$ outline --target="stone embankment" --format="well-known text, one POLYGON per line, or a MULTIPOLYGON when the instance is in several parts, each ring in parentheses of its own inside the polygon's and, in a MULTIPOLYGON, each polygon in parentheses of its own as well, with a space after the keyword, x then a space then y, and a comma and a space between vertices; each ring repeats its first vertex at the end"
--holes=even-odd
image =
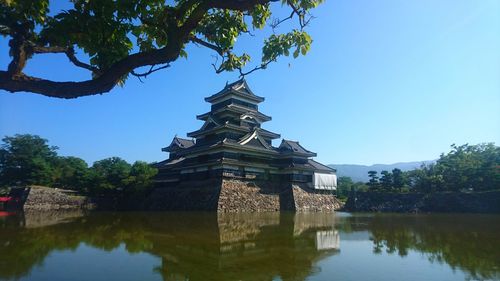
POLYGON ((339 201, 336 197, 329 193, 324 193, 312 192, 309 188, 294 184, 292 188, 295 210, 303 212, 332 212, 340 209, 343 207, 343 203, 339 201))
POLYGON ((267 212, 286 211, 313 212, 326 211, 331 212, 342 208, 342 203, 332 194, 313 190, 304 185, 296 184, 291 185, 272 182, 248 180, 222 179, 194 182, 184 182, 174 187, 155 188, 146 198, 137 198, 133 199, 109 197, 97 198, 92 198, 76 195, 68 191, 45 187, 36 186, 32 187, 24 207, 28 211, 48 211, 89 210, 97 209, 104 210, 146 210, 169 211, 215 211, 223 213, 242 212, 267 212))
POLYGON ((219 196, 217 208, 218 212, 265 212, 280 211, 280 194, 283 188, 278 184, 272 184, 272 183, 232 180, 222 180, 222 187, 219 196))
POLYGON ((424 194, 420 193, 404 193, 404 194, 384 192, 359 192, 350 195, 344 209, 347 211, 364 212, 390 212, 413 213, 425 213, 436 212, 449 213, 453 212, 460 213, 500 213, 500 191, 491 191, 489 192, 463 193, 461 192, 448 192, 424 194))
POLYGON ((294 185, 272 182, 247 180, 223 179, 218 181, 186 182, 174 187, 156 188, 146 201, 145 208, 152 210, 192 210, 215 211, 224 213, 235 212, 260 212, 293 211, 305 212, 332 211, 340 209, 343 205, 333 194, 321 193, 301 185, 294 185))
POLYGON ((32 186, 24 206, 24 210, 37 211, 66 210, 88 210, 93 209, 96 207, 88 197, 75 195, 59 189, 37 186, 32 186))
POLYGON ((182 183, 175 187, 155 188, 143 202, 141 208, 145 210, 164 211, 215 211, 217 208, 217 203, 221 185, 220 180, 210 180, 208 181, 203 181, 186 183, 182 183))

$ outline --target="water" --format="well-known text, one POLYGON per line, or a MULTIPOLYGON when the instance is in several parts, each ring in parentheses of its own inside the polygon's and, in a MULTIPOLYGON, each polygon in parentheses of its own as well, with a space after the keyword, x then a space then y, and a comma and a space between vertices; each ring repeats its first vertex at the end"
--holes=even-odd
POLYGON ((75 213, 42 214, 36 213, 0 217, 0 280, 94 280, 162 280, 399 280, 500 280, 500 215, 420 215, 320 213, 304 214, 283 213, 247 214, 185 213, 93 213, 86 215, 75 213))

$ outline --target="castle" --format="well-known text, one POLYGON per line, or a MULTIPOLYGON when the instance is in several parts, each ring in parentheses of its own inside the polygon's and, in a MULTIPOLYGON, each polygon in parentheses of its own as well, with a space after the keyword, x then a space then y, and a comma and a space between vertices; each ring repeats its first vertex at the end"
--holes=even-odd
MULTIPOLYGON (((303 147, 299 142, 283 139, 278 147, 273 147, 272 140, 279 139, 280 135, 262 128, 262 124, 273 119, 259 111, 258 106, 265 98, 256 95, 252 92, 245 80, 241 79, 224 87, 221 91, 206 98, 205 101, 211 103, 211 110, 196 117, 204 122, 200 129, 187 134, 191 139, 174 137, 170 144, 161 150, 169 153, 169 158, 154 165, 159 170, 156 180, 156 186, 160 188, 177 190, 182 193, 182 188, 187 189, 197 185, 203 186, 227 182, 253 182, 255 187, 260 185, 261 192, 265 189, 271 189, 275 192, 282 193, 287 191, 287 187, 298 186, 307 193, 333 197, 333 193, 336 189, 336 170, 311 159, 317 155, 303 147)), ((291 205, 280 202, 280 209, 286 209, 285 205, 291 205)))

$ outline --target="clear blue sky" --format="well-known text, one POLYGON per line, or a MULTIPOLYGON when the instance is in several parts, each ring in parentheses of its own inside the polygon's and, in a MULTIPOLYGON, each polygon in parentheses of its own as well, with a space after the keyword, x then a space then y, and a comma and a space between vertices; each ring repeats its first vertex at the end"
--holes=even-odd
MULTIPOLYGON (((263 127, 281 134, 285 138, 299 141, 307 148, 318 153, 317 160, 326 163, 374 164, 435 159, 440 153, 449 151, 449 144, 492 142, 500 143, 500 0, 456 0, 370 1, 328 0, 314 12, 316 17, 308 30, 315 41, 308 55, 298 59, 282 58, 266 70, 252 74, 247 79, 253 91, 267 99, 259 109, 274 118, 263 127)), ((194 116, 209 111, 209 105, 202 99, 221 89, 225 84, 238 78, 237 73, 215 74, 211 66, 213 60, 211 51, 191 46, 188 59, 175 62, 171 68, 148 77, 143 84, 132 77, 122 89, 118 87, 108 94, 69 100, 62 100, 24 93, 12 94, 0 91, 0 137, 21 133, 38 134, 60 147, 59 154, 79 156, 89 163, 109 156, 119 156, 131 162, 136 160, 159 161, 168 156, 159 149, 168 144, 175 134, 182 136, 203 126, 194 116)), ((68 67, 67 58, 47 54, 29 62, 27 72, 58 80, 72 80, 87 79, 87 74, 68 67)), ((253 38, 243 38, 237 43, 240 48, 250 50, 257 62, 262 34, 253 38)), ((9 59, 6 39, 0 39, 0 67, 6 69, 9 59)))

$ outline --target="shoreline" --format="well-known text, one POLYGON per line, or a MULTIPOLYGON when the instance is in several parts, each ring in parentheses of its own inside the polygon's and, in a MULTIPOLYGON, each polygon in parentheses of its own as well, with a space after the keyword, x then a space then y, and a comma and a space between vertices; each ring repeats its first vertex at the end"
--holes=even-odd
MULTIPOLYGON (((448 192, 423 194, 421 193, 362 192, 358 192, 350 195, 344 206, 337 206, 328 212, 358 212, 381 213, 465 213, 500 214, 500 190, 491 191, 472 193, 448 192)), ((148 200, 142 200, 133 207, 129 199, 119 203, 119 198, 104 197, 96 198, 80 195, 71 194, 64 190, 39 186, 33 186, 22 210, 31 212, 36 211, 50 212, 57 211, 144 211, 201 211, 196 209, 191 210, 187 209, 164 209, 148 208, 144 203, 148 200)), ((233 208, 231 212, 239 213, 250 212, 261 212, 265 210, 251 210, 243 208, 233 208)), ((320 212, 326 210, 308 209, 296 210, 296 212, 320 212)), ((225 213, 214 209, 206 211, 225 213)), ((285 210, 276 209, 271 212, 280 212, 285 210)))
POLYGON ((373 212, 408 213, 455 213, 488 214, 496 214, 500 213, 500 190, 489 191, 469 193, 457 192, 416 193, 367 192, 358 192, 351 194, 342 210, 350 212, 373 212))

